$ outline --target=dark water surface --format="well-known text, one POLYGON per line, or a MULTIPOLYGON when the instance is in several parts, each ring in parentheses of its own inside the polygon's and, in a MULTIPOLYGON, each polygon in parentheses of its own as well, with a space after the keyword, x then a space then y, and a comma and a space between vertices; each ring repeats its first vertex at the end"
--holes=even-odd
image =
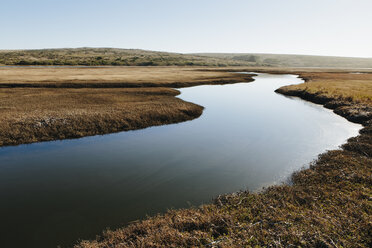
POLYGON ((291 75, 274 75, 260 74, 254 82, 220 86, 200 86, 182 89, 181 98, 205 106, 203 116, 195 120, 178 124, 150 128, 142 130, 71 140, 39 143, 0 149, 0 243, 2 247, 44 247, 69 246, 78 239, 93 238, 107 227, 115 228, 137 219, 171 208, 185 207, 209 202, 215 195, 246 189, 255 190, 268 185, 285 180, 291 172, 300 168, 328 149, 333 149, 345 142, 347 138, 357 135, 360 125, 353 124, 318 105, 276 94, 274 90, 284 85, 301 83, 301 80, 291 75))

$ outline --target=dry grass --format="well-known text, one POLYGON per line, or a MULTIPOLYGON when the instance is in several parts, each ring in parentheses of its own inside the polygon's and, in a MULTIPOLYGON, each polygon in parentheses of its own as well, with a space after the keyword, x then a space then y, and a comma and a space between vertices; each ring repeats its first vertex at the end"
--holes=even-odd
POLYGON ((328 108, 334 109, 334 112, 354 122, 363 123, 372 118, 372 73, 357 74, 346 72, 298 72, 299 76, 305 79, 305 83, 297 85, 284 86, 276 90, 276 92, 292 96, 297 96, 310 101, 321 104, 328 108))
POLYGON ((250 76, 235 73, 220 71, 203 71, 199 68, 175 67, 80 67, 46 67, 42 68, 34 67, 4 67, 0 69, 0 87, 100 87, 183 87, 204 84, 229 83, 240 82, 250 80, 250 76))
POLYGON ((347 99, 351 101, 364 103, 368 104, 372 104, 372 73, 357 74, 345 73, 329 73, 325 72, 319 73, 300 73, 300 76, 304 78, 307 82, 303 84, 297 85, 287 86, 284 88, 288 90, 301 91, 305 91, 311 94, 315 94, 322 95, 329 98, 347 99))
POLYGON ((175 97, 179 92, 176 90, 164 88, 118 89, 53 89, 17 88, 15 89, 0 89, 0 146, 58 139, 75 138, 90 135, 101 134, 133 129, 144 128, 150 126, 172 123, 193 119, 201 115, 203 107, 182 100, 175 97))

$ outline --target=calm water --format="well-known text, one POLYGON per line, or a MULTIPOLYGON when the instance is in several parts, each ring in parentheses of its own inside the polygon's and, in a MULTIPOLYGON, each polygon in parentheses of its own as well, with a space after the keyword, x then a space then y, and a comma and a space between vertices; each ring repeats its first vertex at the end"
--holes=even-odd
POLYGON ((301 80, 291 75, 272 75, 260 74, 253 83, 244 83, 221 86, 200 86, 182 89, 181 98, 205 106, 205 111, 201 117, 193 121, 135 131, 71 140, 40 143, 0 149, 0 243, 5 247, 54 247, 59 244, 64 246, 69 245, 80 238, 92 238, 107 227, 115 228, 136 219, 172 208, 185 207, 209 202, 215 195, 246 189, 255 190, 261 187, 285 180, 288 175, 316 158, 319 153, 336 148, 350 137, 357 135, 360 126, 349 122, 318 105, 274 93, 275 89, 283 85, 301 83, 301 80))

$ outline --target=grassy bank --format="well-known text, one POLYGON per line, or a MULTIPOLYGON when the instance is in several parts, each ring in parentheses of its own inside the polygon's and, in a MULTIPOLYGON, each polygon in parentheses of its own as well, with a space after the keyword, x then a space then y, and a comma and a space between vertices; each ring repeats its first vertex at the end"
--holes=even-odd
MULTIPOLYGON (((107 231, 100 237, 92 241, 82 241, 74 247, 79 248, 116 247, 371 247, 372 243, 372 152, 372 105, 369 101, 372 92, 358 86, 352 91, 334 84, 327 87, 327 83, 323 81, 323 92, 328 98, 318 97, 320 94, 310 90, 325 79, 326 75, 312 74, 314 78, 306 77, 307 84, 315 84, 285 87, 277 91, 283 94, 294 95, 319 103, 318 99, 339 114, 364 125, 359 136, 352 138, 339 150, 329 151, 323 154, 306 169, 293 173, 290 185, 272 186, 259 193, 239 192, 217 197, 213 203, 196 208, 170 211, 163 215, 155 216, 114 231, 107 231), (359 98, 367 93, 367 97, 359 98)), ((340 86, 352 84, 342 75, 338 75, 340 86)), ((362 85, 368 88, 370 84, 369 79, 363 79, 362 85)))
POLYGON ((195 104, 183 101, 175 97, 180 91, 164 88, 119 89, 52 89, 18 88, 16 89, 4 89, 0 91, 1 104, 0 109, 1 116, 0 127, 0 146, 21 144, 42 141, 71 138, 76 138, 91 135, 102 134, 135 129, 184 121, 196 118, 201 115, 203 108, 195 104))
POLYGON ((299 74, 306 82, 303 84, 283 87, 282 90, 287 91, 289 90, 294 91, 307 91, 309 94, 321 96, 325 99, 334 99, 355 102, 359 102, 368 104, 372 104, 372 72, 358 73, 327 72, 300 72, 299 74))
POLYGON ((287 95, 300 97, 307 100, 324 105, 325 107, 333 109, 337 113, 351 121, 362 123, 372 118, 372 73, 367 73, 359 74, 340 72, 319 72, 315 73, 311 72, 300 72, 299 76, 303 78, 306 82, 304 84, 287 86, 278 89, 277 92, 287 95))
POLYGON ((252 81, 251 76, 247 75, 226 72, 200 71, 196 69, 172 67, 152 67, 148 68, 138 67, 110 67, 108 68, 0 68, 0 146, 15 145, 43 141, 72 138, 137 129, 158 125, 174 123, 194 119, 201 115, 203 107, 187 102, 175 97, 180 92, 169 87, 182 87, 205 84, 219 84, 252 81))

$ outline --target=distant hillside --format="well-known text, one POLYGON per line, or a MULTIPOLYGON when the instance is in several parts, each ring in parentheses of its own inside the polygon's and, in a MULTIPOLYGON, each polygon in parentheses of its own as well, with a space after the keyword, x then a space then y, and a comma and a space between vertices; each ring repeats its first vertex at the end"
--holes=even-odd
POLYGON ((169 66, 173 65, 180 66, 228 66, 251 65, 256 64, 244 61, 232 60, 224 58, 218 58, 184 54, 149 51, 133 49, 99 48, 74 48, 72 49, 52 49, 30 50, 0 50, 0 65, 66 65, 103 66, 107 65, 118 66, 169 66))
POLYGON ((184 66, 262 66, 285 67, 330 67, 353 68, 372 68, 372 58, 359 58, 339 57, 319 56, 297 55, 264 54, 252 53, 203 53, 191 54, 171 53, 134 49, 102 48, 67 48, 65 49, 16 50, 0 50, 0 65, 58 65, 73 66, 77 65, 86 66, 184 66))
POLYGON ((351 68, 372 68, 372 58, 361 58, 343 57, 321 56, 299 55, 292 55, 270 54, 246 53, 200 53, 196 54, 191 54, 197 56, 204 56, 210 58, 215 58, 231 60, 238 62, 247 62, 262 66, 292 67, 328 67, 351 68))

